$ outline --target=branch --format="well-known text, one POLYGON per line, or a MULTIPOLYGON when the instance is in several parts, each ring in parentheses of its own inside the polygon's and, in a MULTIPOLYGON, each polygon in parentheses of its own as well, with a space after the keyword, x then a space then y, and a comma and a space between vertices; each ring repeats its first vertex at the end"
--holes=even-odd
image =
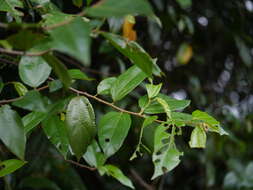
POLYGON ((90 167, 86 165, 81 164, 72 160, 65 160, 65 161, 77 166, 82 168, 89 169, 91 171, 95 171, 96 169, 97 168, 90 167))
POLYGON ((6 49, 2 48, 0 48, 0 53, 3 53, 13 55, 19 55, 24 56, 22 55, 29 56, 40 56, 49 52, 50 51, 52 50, 50 49, 38 52, 31 53, 23 51, 11 50, 6 49))
POLYGON ((142 178, 135 170, 131 168, 130 170, 131 174, 131 175, 134 179, 136 182, 137 182, 147 190, 155 190, 155 188, 151 185, 150 185, 142 179, 142 178))

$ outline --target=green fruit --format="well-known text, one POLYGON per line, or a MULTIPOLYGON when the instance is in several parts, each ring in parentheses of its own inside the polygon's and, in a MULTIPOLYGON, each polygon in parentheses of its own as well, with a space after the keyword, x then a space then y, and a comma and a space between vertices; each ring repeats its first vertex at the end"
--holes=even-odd
POLYGON ((89 144, 91 144, 91 143, 94 138, 96 133, 95 120, 95 115, 92 106, 87 98, 83 96, 77 96, 72 99, 69 104, 67 108, 66 116, 66 120, 68 136, 71 148, 74 153, 77 157, 79 159, 81 158, 86 151, 89 144))

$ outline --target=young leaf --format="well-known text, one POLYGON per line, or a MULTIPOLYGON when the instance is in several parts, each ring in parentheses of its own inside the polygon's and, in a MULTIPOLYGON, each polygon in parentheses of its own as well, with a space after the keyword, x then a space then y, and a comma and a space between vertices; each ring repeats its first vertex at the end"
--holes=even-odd
POLYGON ((69 75, 70 75, 72 79, 86 80, 90 81, 95 79, 92 78, 89 78, 85 73, 78 69, 70 69, 69 71, 68 69, 69 75))
POLYGON ((47 104, 46 102, 38 91, 34 90, 26 93, 26 95, 22 97, 23 98, 12 103, 12 105, 25 109, 31 111, 47 112, 47 104))
POLYGON ((3 177, 7 175, 12 173, 23 166, 25 163, 26 165, 26 162, 21 160, 13 159, 9 159, 11 160, 7 160, 0 162, 0 177, 3 177))
POLYGON ((211 132, 215 132, 220 134, 221 135, 228 135, 228 133, 220 126, 220 122, 219 122, 214 118, 205 112, 199 111, 201 110, 197 110, 192 113, 193 120, 201 122, 207 125, 209 131, 210 130, 211 132))
POLYGON ((99 143, 101 146, 106 156, 108 157, 112 155, 119 150, 119 149, 122 145, 127 135, 131 125, 131 118, 128 114, 124 113, 114 112, 109 112, 101 118, 98 127, 98 133, 99 143))
POLYGON ((93 140, 92 144, 89 145, 86 152, 83 156, 83 157, 85 160, 89 165, 97 168, 103 166, 106 160, 106 157, 102 152, 97 142, 95 141, 97 140, 93 140))
POLYGON ((189 142, 190 147, 193 148, 205 148, 206 144, 206 134, 205 130, 201 127, 195 127, 191 134, 191 140, 189 142))
POLYGON ((146 87, 149 99, 150 98, 155 98, 153 97, 157 96, 161 89, 162 85, 162 83, 161 83, 157 85, 151 84, 147 84, 146 87))
POLYGON ((51 44, 53 49, 66 53, 72 56, 81 62, 87 67, 90 63, 90 46, 91 42, 90 35, 90 28, 89 23, 88 23, 84 21, 80 18, 76 18, 75 20, 70 23, 70 24, 58 27, 50 31, 51 36, 53 40, 51 44))
POLYGON ((54 56, 50 54, 45 54, 47 55, 43 55, 44 60, 46 60, 49 65, 50 65, 57 76, 62 82, 64 86, 66 89, 70 86, 71 82, 71 78, 70 74, 69 74, 66 66, 60 62, 61 61, 54 56))
POLYGON ((146 74, 140 70, 137 66, 133 66, 128 69, 128 70, 121 74, 113 84, 111 90, 111 94, 114 101, 117 101, 123 98, 129 93, 133 90, 146 78, 146 74))
POLYGON ((95 115, 92 106, 87 98, 82 96, 77 96, 72 99, 69 104, 67 108, 66 117, 67 131, 70 144, 71 147, 74 153, 77 157, 79 159, 81 158, 86 151, 89 144, 91 144, 96 132, 95 123, 95 115))
POLYGON ((124 175, 120 169, 113 165, 106 165, 99 168, 99 169, 101 173, 105 173, 110 176, 114 177, 116 179, 121 183, 126 186, 130 187, 131 189, 135 189, 131 181, 124 175))
POLYGON ((95 17, 122 17, 126 15, 133 14, 149 15, 153 15, 153 12, 151 7, 147 0, 135 0, 133 4, 133 0, 105 0, 94 6, 88 8, 84 11, 89 15, 95 17))
POLYGON ((23 160, 25 151, 26 140, 24 131, 24 127, 22 121, 20 117, 16 112, 12 110, 10 106, 6 105, 5 105, 0 108, 0 138, 4 144, 8 147, 8 149, 12 152, 18 157, 23 160))
POLYGON ((29 91, 27 89, 22 83, 18 82, 13 82, 14 88, 15 88, 19 95, 19 96, 23 96, 29 91))
POLYGON ((164 111, 169 119, 171 119, 171 110, 168 104, 164 99, 157 97, 155 100, 163 107, 164 111))
POLYGON ((154 179, 159 176, 164 174, 165 173, 170 171, 176 167, 180 162, 180 161, 179 157, 184 154, 183 153, 178 151, 175 145, 174 140, 171 143, 171 138, 173 138, 170 134, 166 132, 167 129, 162 125, 161 125, 156 128, 155 132, 154 143, 154 151, 152 157, 152 158, 155 168, 154 175, 153 173, 152 179, 154 179))
POLYGON ((110 77, 108 78, 107 78, 101 81, 97 87, 97 94, 105 95, 110 94, 110 91, 112 86, 115 82, 115 81, 118 79, 114 77, 110 77))
POLYGON ((26 84, 32 87, 37 87, 41 85, 42 83, 46 81, 46 80, 49 76, 51 72, 51 68, 41 57, 37 56, 35 57, 23 56, 19 64, 19 75, 22 81, 26 84))
POLYGON ((37 111, 33 112, 32 112, 26 115, 22 118, 22 121, 24 126, 24 130, 25 134, 26 134, 32 130, 34 128, 39 125, 39 123, 45 119, 46 117, 46 113, 40 112, 35 112, 37 111))
MULTIPOLYGON (((148 96, 146 95, 140 98, 138 102, 140 107, 144 109, 144 113, 150 114, 154 114, 163 113, 165 112, 161 104, 160 104, 156 101, 152 101, 148 106, 148 96)), ((156 96, 166 101, 169 106, 171 110, 172 111, 181 110, 185 108, 190 104, 190 100, 178 100, 170 97, 163 94, 159 94, 156 96)))
POLYGON ((154 66, 154 62, 155 60, 150 57, 150 56, 140 45, 133 41, 127 41, 122 37, 115 34, 103 32, 102 35, 120 52, 125 56, 129 58, 132 63, 138 66, 141 70, 147 74, 147 76, 151 76, 154 66))
POLYGON ((65 122, 60 120, 58 116, 54 115, 43 121, 42 124, 43 130, 47 136, 50 141, 54 144, 61 154, 66 158, 68 151, 69 142, 68 140, 65 122))

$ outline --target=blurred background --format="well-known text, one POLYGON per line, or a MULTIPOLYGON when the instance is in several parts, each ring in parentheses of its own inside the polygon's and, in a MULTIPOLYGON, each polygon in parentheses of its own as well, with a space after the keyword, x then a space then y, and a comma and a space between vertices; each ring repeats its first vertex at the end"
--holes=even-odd
MULTIPOLYGON (((221 122, 223 127, 231 135, 227 136, 221 136, 214 134, 208 134, 207 149, 190 149, 188 145, 191 129, 184 130, 183 136, 178 138, 177 142, 179 150, 184 152, 181 164, 171 172, 154 181, 149 181, 153 171, 153 167, 150 155, 146 154, 142 157, 130 162, 129 159, 137 142, 140 123, 139 119, 134 118, 133 126, 126 142, 119 152, 107 161, 118 165, 132 179, 137 189, 161 190, 174 189, 188 190, 193 189, 208 189, 212 190, 225 189, 253 189, 253 64, 252 60, 253 52, 253 0, 204 0, 200 1, 194 0, 149 0, 160 22, 142 17, 136 17, 136 23, 134 27, 137 33, 137 41, 153 57, 157 57, 157 62, 166 77, 154 79, 156 83, 163 82, 162 92, 178 99, 191 99, 191 104, 186 112, 191 112, 198 108, 210 113, 221 122)), ((99 176, 97 172, 87 170, 70 165, 64 161, 38 128, 28 140, 27 159, 30 163, 5 179, 10 189, 53 189, 72 190, 95 189, 127 189, 111 178, 99 176)), ((91 68, 82 68, 88 75, 97 79, 92 83, 80 82, 79 86, 85 85, 87 89, 95 94, 95 87, 104 77, 116 75, 125 70, 130 64, 128 60, 122 56, 103 39, 99 37, 93 40, 92 63, 91 68)), ((144 94, 146 90, 139 88, 126 100, 121 102, 121 106, 133 110, 137 110, 138 97, 144 94)), ((108 30, 121 34, 123 19, 112 18, 103 24, 101 29, 108 30)), ((53 3, 66 13, 76 13, 81 10, 72 5, 71 1, 53 0, 53 3)), ((17 71, 16 66, 1 64, 3 69, 1 74, 2 78, 13 78, 10 74, 16 75, 17 71)), ((98 118, 110 109, 92 101, 98 118)), ((152 129, 146 129, 144 136, 145 143, 152 148, 152 129)), ((75 61, 63 55, 58 55, 64 62, 75 61)), ((27 22, 31 21, 31 16, 27 12, 24 17, 27 22)), ((0 189, 4 189, 4 183, 0 180, 0 189)), ((39 22, 41 18, 34 16, 35 22, 39 22)), ((75 67, 68 64, 69 68, 75 67)))

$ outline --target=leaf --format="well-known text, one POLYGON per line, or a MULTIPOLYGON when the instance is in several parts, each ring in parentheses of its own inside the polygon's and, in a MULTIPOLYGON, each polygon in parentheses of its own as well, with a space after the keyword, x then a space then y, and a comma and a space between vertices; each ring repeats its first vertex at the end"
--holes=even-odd
POLYGON ((168 123, 168 124, 173 125, 173 124, 179 127, 185 126, 186 125, 192 120, 192 116, 189 114, 178 112, 171 112, 171 118, 168 123))
POLYGON ((121 74, 113 84, 111 90, 111 94, 114 101, 116 101, 120 100, 137 87, 146 77, 145 73, 141 71, 138 67, 134 66, 133 66, 128 69, 128 70, 121 74))
POLYGON ((100 3, 86 9, 85 12, 89 15, 95 17, 122 17, 126 15, 132 15, 136 14, 145 15, 153 15, 153 12, 151 7, 147 0, 135 0, 134 3, 130 0, 119 0, 121 1, 115 0, 105 0, 101 2, 100 3))
POLYGON ((130 158, 129 160, 133 160, 133 159, 137 158, 137 153, 142 156, 142 154, 140 150, 140 146, 142 145, 142 140, 143 132, 144 128, 154 122, 157 118, 157 116, 148 116, 150 117, 146 117, 142 124, 140 132, 139 139, 137 146, 134 152, 130 158))
POLYGON ((20 117, 16 112, 12 110, 10 106, 6 105, 5 105, 0 108, 0 138, 4 144, 8 147, 8 149, 12 152, 18 157, 23 160, 25 151, 26 140, 24 131, 24 127, 22 121, 20 117))
POLYGON ((47 112, 47 104, 46 102, 38 91, 34 90, 26 93, 26 95, 22 97, 23 98, 12 103, 12 105, 31 111, 47 112))
POLYGON ((189 142, 190 147, 193 148, 205 148, 206 144, 206 134, 205 130, 201 127, 195 127, 191 134, 191 140, 189 142))
POLYGON ((181 44, 178 50, 177 55, 177 61, 181 64, 187 64, 191 59, 193 55, 193 51, 191 46, 188 44, 185 43, 181 44))
POLYGON ((103 32, 102 35, 121 53, 125 56, 129 58, 131 62, 139 67, 144 72, 148 75, 146 76, 151 76, 152 72, 154 68, 154 64, 155 60, 150 57, 150 56, 140 45, 133 41, 126 41, 126 39, 118 35, 110 33, 103 32))
POLYGON ((154 143, 154 151, 152 156, 152 160, 154 164, 155 168, 154 175, 153 173, 152 179, 154 179, 159 176, 174 169, 180 162, 180 161, 179 157, 184 154, 183 153, 178 151, 174 143, 174 139, 172 143, 170 139, 175 137, 171 137, 171 135, 166 132, 167 129, 162 125, 161 125, 156 128, 155 132, 154 143))
POLYGON ((197 110, 192 113, 193 120, 201 122, 207 125, 209 131, 210 130, 211 132, 215 132, 220 134, 221 135, 228 135, 228 133, 220 126, 220 122, 219 122, 214 118, 207 113, 205 112, 199 111, 201 110, 197 110))
POLYGON ((191 7, 192 4, 192 0, 176 0, 177 2, 181 7, 181 8, 185 9, 191 7))
POLYGON ((113 112, 109 112, 100 119, 98 127, 98 135, 99 143, 105 154, 108 157, 112 155, 119 150, 119 149, 122 145, 127 135, 131 125, 131 118, 128 114, 124 113, 113 112))
POLYGON ((53 40, 51 44, 53 49, 57 50, 70 55, 71 56, 72 56, 81 62, 87 67, 90 63, 90 47, 91 43, 90 34, 91 33, 89 23, 88 23, 84 21, 80 18, 77 18, 69 24, 62 26, 56 28, 49 32, 53 40))
POLYGON ((26 161, 19 160, 15 159, 10 159, 8 160, 7 160, 0 162, 0 177, 3 177, 7 175, 12 173, 23 166, 25 163, 26 165, 26 161))
POLYGON ((110 94, 110 89, 111 91, 112 86, 115 82, 118 79, 114 77, 110 77, 108 78, 107 78, 101 81, 97 87, 97 94, 105 95, 110 94))
POLYGON ((71 82, 71 78, 70 74, 69 74, 66 66, 59 61, 61 60, 59 60, 54 56, 50 54, 45 54, 47 55, 43 55, 43 59, 50 65, 57 76, 62 82, 64 86, 66 89, 70 86, 71 82))
POLYGON ((54 80, 50 82, 49 83, 49 90, 50 92, 54 92, 62 88, 63 86, 62 82, 59 80, 54 80))
POLYGON ((42 15, 43 20, 42 21, 42 26, 45 27, 52 25, 54 25, 60 23, 64 21, 69 20, 73 18, 73 15, 63 13, 57 10, 58 11, 51 11, 46 14, 42 15))
POLYGON ((83 0, 72 0, 73 4, 78 7, 80 7, 78 8, 82 7, 83 3, 83 0))
MULTIPOLYGON (((146 95, 140 98, 138 102, 139 106, 144 109, 144 113, 150 114, 154 114, 163 113, 165 112, 163 108, 157 101, 152 101, 148 106, 148 96, 146 95)), ((181 110, 185 108, 190 104, 190 100, 178 100, 170 97, 163 94, 159 94, 156 96, 166 101, 169 106, 171 110, 172 111, 181 110)))
POLYGON ((166 112, 167 118, 169 118, 170 120, 171 116, 171 110, 168 104, 164 99, 157 97, 155 100, 163 107, 165 114, 166 112))
POLYGON ((157 85, 151 84, 147 84, 146 87, 148 95, 149 98, 153 98, 157 96, 161 89, 162 85, 162 83, 161 83, 157 85))
POLYGON ((130 187, 131 189, 135 189, 131 181, 124 175, 120 169, 113 165, 106 165, 104 166, 99 168, 99 169, 101 173, 105 173, 110 176, 114 177, 116 179, 121 183, 126 186, 130 187))
POLYGON ((66 117, 67 131, 70 144, 71 147, 74 153, 77 157, 79 159, 81 158, 86 151, 89 144, 91 144, 96 132, 95 123, 95 115, 92 106, 87 98, 86 98, 82 96, 77 96, 79 97, 74 97, 70 102, 67 108, 66 117))
POLYGON ((34 57, 28 56, 23 56, 19 64, 19 75, 22 81, 26 84, 32 87, 37 87, 39 86, 46 81, 49 76, 51 72, 51 67, 39 56, 32 56, 34 57))
POLYGON ((17 10, 16 8, 23 8, 23 3, 21 1, 17 0, 0 0, 0 11, 9 12, 11 15, 15 17, 19 16, 23 16, 23 13, 17 10))
POLYGON ((11 83, 13 84, 16 91, 18 92, 19 96, 23 96, 28 92, 27 88, 21 83, 19 82, 15 82, 11 83))
POLYGON ((4 84, 0 75, 0 93, 1 93, 4 86, 4 84))
POLYGON ((98 144, 94 139, 92 143, 92 144, 89 145, 86 152, 83 156, 83 157, 85 160, 89 165, 97 168, 103 166, 106 160, 106 157, 102 152, 98 144))
POLYGON ((55 146, 64 157, 65 158, 66 158, 68 151, 69 142, 68 140, 66 126, 65 122, 60 120, 58 116, 54 115, 43 121, 42 124, 43 130, 47 136, 48 138, 55 146))
POLYGON ((127 15, 124 20, 123 27, 123 36, 130 41, 136 41, 137 37, 137 34, 135 30, 134 29, 135 21, 135 17, 131 15, 127 15))
POLYGON ((25 134, 26 134, 32 130, 34 128, 39 125, 39 123, 45 119, 46 117, 46 113, 41 112, 37 112, 36 111, 32 112, 26 115, 22 118, 22 121, 24 126, 24 130, 25 134))
POLYGON ((78 69, 70 69, 69 71, 68 69, 69 74, 73 80, 74 79, 87 80, 89 80, 87 81, 94 80, 93 78, 89 78, 85 73, 78 69))

